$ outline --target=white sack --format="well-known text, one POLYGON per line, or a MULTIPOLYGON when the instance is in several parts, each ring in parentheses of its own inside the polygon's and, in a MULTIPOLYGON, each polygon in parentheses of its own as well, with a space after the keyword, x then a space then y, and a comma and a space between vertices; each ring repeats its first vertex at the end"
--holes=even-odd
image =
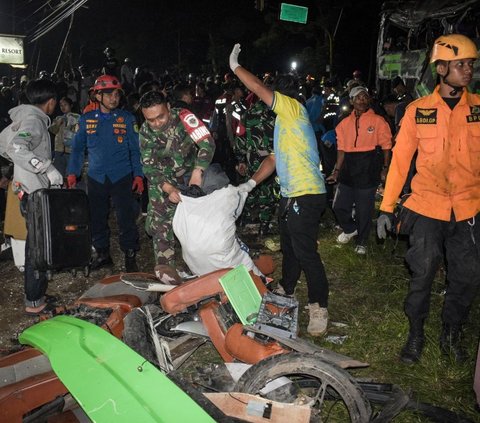
POLYGON ((210 194, 199 198, 192 198, 181 195, 182 200, 178 205, 173 220, 173 230, 181 244, 183 259, 193 273, 197 275, 202 275, 220 269, 232 267, 243 264, 257 275, 262 275, 246 251, 242 250, 236 238, 236 220, 242 211, 248 194, 239 192, 237 187, 229 185, 227 187, 217 190, 210 194))

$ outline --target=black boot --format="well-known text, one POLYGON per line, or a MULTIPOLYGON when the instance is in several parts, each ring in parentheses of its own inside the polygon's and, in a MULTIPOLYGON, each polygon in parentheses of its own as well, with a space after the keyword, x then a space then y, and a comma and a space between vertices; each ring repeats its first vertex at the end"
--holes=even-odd
POLYGON ((109 266, 113 264, 113 261, 110 255, 110 252, 108 248, 99 248, 97 249, 96 250, 96 256, 92 261, 90 265, 90 270, 95 270, 99 269, 103 267, 109 266))
POLYGON ((136 261, 136 251, 132 249, 130 249, 125 252, 125 265, 126 271, 127 273, 131 273, 138 272, 138 267, 136 261))
POLYGON ((424 337, 423 322, 415 322, 414 324, 410 323, 410 329, 407 341, 403 347, 401 351, 400 358, 404 363, 412 364, 418 362, 421 356, 425 341, 424 337))
POLYGON ((461 326, 457 325, 450 325, 444 324, 442 330, 440 341, 440 348, 443 354, 450 355, 454 358, 457 363, 461 363, 466 361, 468 357, 467 353, 461 342, 462 340, 462 331, 461 326))

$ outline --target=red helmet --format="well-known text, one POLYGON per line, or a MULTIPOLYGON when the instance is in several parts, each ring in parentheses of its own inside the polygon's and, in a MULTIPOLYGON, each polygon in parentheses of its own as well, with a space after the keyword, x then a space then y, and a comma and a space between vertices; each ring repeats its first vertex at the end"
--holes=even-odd
POLYGON ((99 77, 98 77, 95 82, 93 88, 96 91, 101 91, 118 89, 123 91, 122 87, 120 83, 116 77, 109 75, 103 75, 99 77))

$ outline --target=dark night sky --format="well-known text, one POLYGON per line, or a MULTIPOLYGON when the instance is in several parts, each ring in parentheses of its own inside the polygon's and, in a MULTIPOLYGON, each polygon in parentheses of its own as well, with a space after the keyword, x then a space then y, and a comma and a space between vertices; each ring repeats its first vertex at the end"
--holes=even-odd
MULTIPOLYGON (((209 64, 209 37, 213 37, 219 70, 226 70, 229 51, 235 42, 241 41, 243 48, 240 62, 258 72, 270 70, 286 71, 291 60, 298 57, 305 47, 315 47, 315 38, 324 40, 323 30, 313 31, 300 24, 278 24, 278 14, 279 0, 266 0, 267 10, 261 13, 254 9, 254 0, 225 1, 219 0, 177 0, 173 2, 146 0, 140 2, 119 0, 90 1, 76 13, 68 47, 72 64, 76 66, 85 63, 92 67, 99 67, 103 59, 102 52, 107 44, 116 48, 118 60, 129 56, 136 65, 145 63, 158 71, 178 64, 179 55, 185 70, 200 72, 209 64), (276 29, 272 33, 275 39, 268 51, 253 43, 269 30, 271 21, 276 29), (285 31, 286 25, 292 31, 285 31)), ((317 19, 321 13, 329 30, 333 32, 342 4, 344 8, 334 44, 334 64, 336 72, 342 78, 349 76, 354 69, 361 68, 366 78, 374 54, 380 7, 381 2, 372 0, 355 1, 343 0, 321 2, 319 11, 314 0, 295 0, 290 3, 308 6, 310 21, 317 19)), ((46 3, 39 0, 3 0, 0 9, 0 33, 28 33, 41 18, 40 13, 25 21, 32 11, 46 3)), ((36 43, 27 43, 26 48, 27 59, 34 69, 52 71, 61 48, 68 26, 68 19, 36 43)), ((314 71, 299 60, 299 71, 304 74, 314 71)))

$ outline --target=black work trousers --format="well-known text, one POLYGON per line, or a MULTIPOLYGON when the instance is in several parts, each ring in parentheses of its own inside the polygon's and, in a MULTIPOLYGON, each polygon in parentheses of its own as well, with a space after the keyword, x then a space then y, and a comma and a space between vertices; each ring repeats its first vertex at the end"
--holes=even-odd
POLYGON ((122 251, 133 250, 137 251, 139 248, 139 239, 132 189, 132 176, 128 175, 113 183, 107 177, 104 183, 100 183, 92 178, 88 177, 88 194, 91 218, 92 242, 96 250, 105 250, 109 248, 110 244, 110 229, 108 224, 108 220, 110 211, 110 200, 111 198, 115 211, 119 233, 119 243, 122 251))
POLYGON ((372 224, 372 218, 375 207, 375 201, 376 187, 366 188, 354 188, 340 183, 337 188, 333 204, 333 210, 340 226, 344 233, 348 234, 357 230, 358 232, 356 244, 365 246, 368 240, 372 224), (355 203, 355 218, 352 217, 353 206, 355 203))
POLYGON ((418 217, 410 233, 410 247, 406 255, 406 260, 411 272, 411 278, 409 291, 405 300, 405 312, 411 323, 422 322, 428 317, 432 284, 437 271, 445 255, 447 272, 447 285, 442 314, 442 320, 444 324, 451 326, 461 325, 467 318, 472 303, 480 284, 480 214, 471 219, 457 222, 452 218, 450 222, 442 221, 422 216, 418 217))
POLYGON ((319 303, 320 307, 328 307, 329 287, 323 264, 319 255, 317 242, 320 218, 326 206, 326 194, 316 194, 290 198, 281 197, 279 211, 279 223, 280 239, 283 256, 282 263, 282 280, 281 284, 287 294, 292 294, 303 269, 307 282, 309 303, 319 303))

